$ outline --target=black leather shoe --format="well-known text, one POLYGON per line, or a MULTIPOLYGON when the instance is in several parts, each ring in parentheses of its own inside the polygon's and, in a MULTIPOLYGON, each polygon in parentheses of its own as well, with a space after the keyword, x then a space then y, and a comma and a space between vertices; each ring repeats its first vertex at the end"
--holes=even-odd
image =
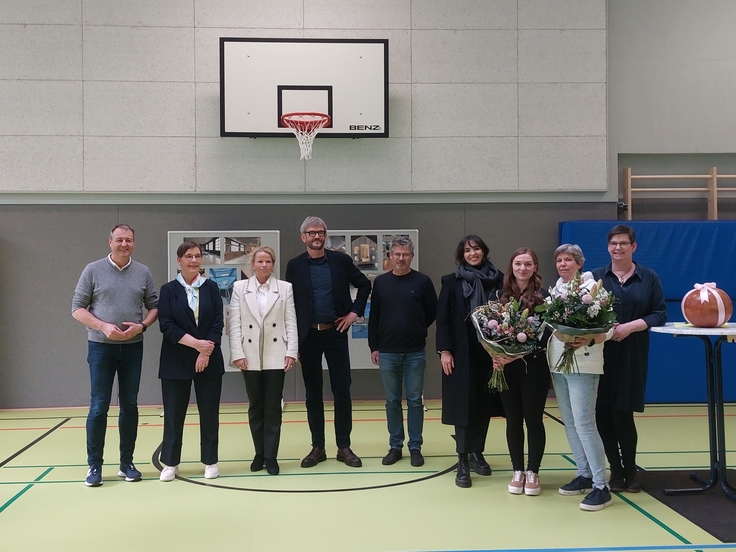
POLYGON ((459 454, 458 457, 457 472, 455 482, 458 487, 464 488, 468 488, 472 486, 470 475, 470 471, 468 461, 468 454, 459 454))
POLYGON ((612 479, 609 481, 609 485, 610 491, 615 492, 623 492, 625 489, 625 483, 624 479, 612 479))
POLYGON ((402 458, 402 453, 401 449, 391 448, 386 456, 382 460, 382 465, 392 465, 402 458))
POLYGON ((256 454, 250 466, 250 471, 255 472, 259 471, 263 468, 264 464, 264 459, 263 455, 257 454, 256 454))
POLYGON ((424 458, 419 449, 413 449, 410 451, 411 461, 411 466, 415 467, 419 467, 424 465, 424 458))
POLYGON ((339 461, 344 463, 348 466, 357 468, 362 466, 362 460, 358 456, 354 454, 350 447, 343 447, 338 450, 336 458, 339 461))
POLYGON ((635 468, 632 470, 626 470, 625 485, 625 491, 632 493, 637 493, 641 491, 641 485, 638 481, 637 473, 635 468))
POLYGON ((311 451, 301 462, 301 468, 308 468, 316 466, 320 462, 326 461, 327 457, 326 456, 325 449, 321 447, 314 446, 311 451))
POLYGON ((265 464, 268 475, 278 475, 280 470, 279 466, 276 459, 265 459, 265 464))
POLYGON ((620 466, 610 465, 611 472, 610 476, 609 487, 612 492, 623 492, 625 489, 624 471, 620 466))
POLYGON ((468 463, 470 468, 474 470, 476 474, 483 476, 490 476, 492 472, 490 465, 486 461, 482 453, 474 453, 476 452, 468 454, 468 463))

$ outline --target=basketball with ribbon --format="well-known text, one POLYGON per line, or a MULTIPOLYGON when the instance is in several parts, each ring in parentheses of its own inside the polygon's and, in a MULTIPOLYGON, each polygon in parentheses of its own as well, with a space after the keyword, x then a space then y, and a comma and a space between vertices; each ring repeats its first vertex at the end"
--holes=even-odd
POLYGON ((697 284, 683 297, 681 305, 683 315, 688 322, 696 327, 711 328, 721 326, 728 322, 733 312, 732 302, 727 293, 717 287, 715 282, 697 284))

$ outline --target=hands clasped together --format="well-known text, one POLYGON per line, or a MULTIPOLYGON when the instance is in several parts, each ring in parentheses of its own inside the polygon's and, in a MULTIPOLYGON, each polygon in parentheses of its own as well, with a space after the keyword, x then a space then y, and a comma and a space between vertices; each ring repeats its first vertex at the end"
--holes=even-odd
POLYGON ((209 364, 210 356, 214 350, 215 346, 214 342, 207 340, 196 340, 194 347, 199 353, 198 357, 195 363, 195 372, 201 372, 205 370, 209 364))
POLYGON ((142 323, 128 322, 123 322, 123 325, 127 326, 126 330, 122 331, 117 325, 109 323, 104 323, 102 329, 103 334, 110 340, 121 341, 128 340, 144 331, 144 327, 142 323))
MULTIPOLYGON (((248 370, 247 360, 245 358, 241 358, 233 361, 233 365, 240 369, 244 371, 248 370)), ((296 360, 292 357, 286 356, 284 360, 284 370, 289 371, 293 366, 296 360)))

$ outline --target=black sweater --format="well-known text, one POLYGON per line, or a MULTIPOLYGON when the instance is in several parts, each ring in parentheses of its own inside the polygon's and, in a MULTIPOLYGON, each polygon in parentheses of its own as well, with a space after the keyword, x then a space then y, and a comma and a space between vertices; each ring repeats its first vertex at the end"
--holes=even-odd
POLYGON ((397 276, 390 271, 375 278, 371 299, 368 338, 370 350, 386 353, 409 353, 423 350, 426 344, 427 328, 434 322, 436 314, 437 297, 431 278, 412 269, 407 275, 397 276))

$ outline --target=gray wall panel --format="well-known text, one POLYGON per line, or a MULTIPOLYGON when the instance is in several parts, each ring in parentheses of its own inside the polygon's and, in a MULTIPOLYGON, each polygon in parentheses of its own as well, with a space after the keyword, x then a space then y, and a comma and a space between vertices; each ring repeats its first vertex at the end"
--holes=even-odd
MULTIPOLYGON (((0 315, 0 408, 88 405, 89 392, 85 329, 70 316, 71 296, 84 264, 107 255, 109 228, 121 221, 136 228, 135 259, 149 266, 159 287, 166 281, 166 237, 169 230, 256 229, 281 231, 281 275, 288 259, 304 251, 297 232, 305 215, 319 214, 331 228, 418 228, 420 239, 420 269, 432 278, 439 293, 440 276, 454 271, 453 252, 459 240, 469 232, 479 233, 489 243, 493 262, 503 269, 512 250, 521 245, 531 246, 540 254, 542 270, 548 282, 555 269, 548 259, 556 243, 557 225, 562 220, 615 218, 614 205, 595 203, 570 204, 459 204, 323 205, 0 205, 0 253, 5 261, 0 269, 0 291, 4 300, 0 315)), ((140 404, 161 404, 157 368, 161 336, 155 327, 146 333, 143 376, 140 395, 140 404)), ((370 369, 353 371, 353 397, 358 400, 381 398, 383 394, 378 374, 370 369)), ((425 397, 440 398, 440 367, 434 351, 434 327, 427 342, 429 350, 425 397)), ((226 374, 223 402, 241 402, 247 400, 241 378, 236 374, 226 374)), ((304 391, 300 373, 296 369, 286 376, 285 399, 303 401, 304 391)), ((332 396, 326 388, 325 398, 332 396)))
POLYGON ((0 348, 2 355, 0 366, 0 408, 56 406, 87 404, 89 395, 89 376, 86 361, 86 330, 71 317, 71 302, 73 291, 83 267, 108 252, 107 239, 109 230, 117 221, 117 206, 6 206, 0 207, 0 253, 5 261, 0 266, 0 292, 3 299, 0 311, 0 348))

